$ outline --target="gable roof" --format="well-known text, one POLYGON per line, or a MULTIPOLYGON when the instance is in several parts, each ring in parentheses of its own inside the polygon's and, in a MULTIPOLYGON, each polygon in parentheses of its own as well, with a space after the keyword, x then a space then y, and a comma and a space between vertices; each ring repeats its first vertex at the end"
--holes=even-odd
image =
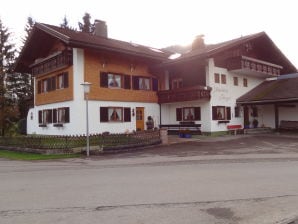
POLYGON ((21 52, 18 60, 16 66, 16 70, 20 70, 24 69, 24 66, 29 66, 20 63, 26 61, 26 59, 32 60, 29 55, 31 54, 30 51, 35 44, 45 44, 43 43, 33 43, 40 34, 41 38, 47 36, 61 41, 65 44, 70 47, 84 48, 88 48, 98 50, 104 50, 112 52, 121 53, 128 55, 151 59, 158 61, 162 61, 166 59, 170 54, 170 52, 146 46, 128 42, 117 40, 111 38, 107 38, 92 34, 74 30, 61 28, 56 26, 40 23, 36 23, 21 52))
POLYGON ((287 58, 274 43, 265 32, 260 32, 258 33, 249 35, 223 42, 216 44, 207 45, 203 48, 196 49, 192 50, 187 53, 183 54, 179 58, 172 60, 168 60, 163 62, 162 66, 166 66, 171 65, 182 63, 188 61, 200 59, 210 58, 214 56, 214 55, 225 51, 240 45, 263 38, 269 44, 272 49, 276 54, 276 60, 283 61, 281 62, 285 65, 282 67, 287 67, 289 71, 287 72, 297 72, 296 68, 287 58))
POLYGON ((298 74, 295 74, 288 77, 285 75, 275 80, 271 80, 265 81, 242 96, 237 99, 237 103, 244 104, 261 104, 281 102, 285 102, 298 101, 298 74))

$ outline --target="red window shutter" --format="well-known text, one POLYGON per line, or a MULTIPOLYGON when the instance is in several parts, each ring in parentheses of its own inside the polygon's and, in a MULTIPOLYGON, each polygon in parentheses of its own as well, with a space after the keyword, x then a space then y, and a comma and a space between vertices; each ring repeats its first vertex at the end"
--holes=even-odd
POLYGON ((57 123, 57 109, 53 109, 53 123, 57 123))
POLYGON ((182 121, 182 108, 176 108, 176 121, 182 121))
POLYGON ((40 79, 38 82, 38 89, 37 93, 40 94, 42 91, 42 82, 40 79))
POLYGON ((158 79, 154 78, 152 80, 152 90, 154 91, 158 91, 158 79))
POLYGON ((42 120, 43 115, 43 111, 41 110, 39 111, 38 112, 38 122, 39 124, 43 123, 42 120))
POLYGON ((52 90, 56 90, 56 76, 52 77, 51 78, 51 84, 52 90))

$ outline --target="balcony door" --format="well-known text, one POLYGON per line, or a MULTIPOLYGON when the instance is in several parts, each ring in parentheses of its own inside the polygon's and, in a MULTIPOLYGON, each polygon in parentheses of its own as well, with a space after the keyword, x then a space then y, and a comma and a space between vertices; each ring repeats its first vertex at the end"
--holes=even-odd
POLYGON ((136 130, 139 131, 143 131, 144 129, 144 122, 145 124, 144 115, 144 107, 137 107, 136 110, 136 130))

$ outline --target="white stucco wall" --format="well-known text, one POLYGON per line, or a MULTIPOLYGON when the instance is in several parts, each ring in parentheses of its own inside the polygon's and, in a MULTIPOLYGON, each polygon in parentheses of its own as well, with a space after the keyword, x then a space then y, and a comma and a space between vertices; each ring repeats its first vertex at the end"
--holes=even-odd
POLYGON ((227 125, 241 124, 243 127, 243 109, 240 110, 240 117, 236 118, 234 114, 234 109, 236 105, 236 100, 241 96, 249 91, 261 83, 265 78, 261 79, 253 76, 248 76, 240 74, 236 74, 231 72, 224 68, 215 67, 214 64, 213 59, 209 59, 208 63, 209 67, 207 71, 207 76, 206 80, 208 80, 210 88, 212 86, 210 105, 210 114, 212 111, 212 106, 220 106, 231 107, 231 119, 230 123, 226 124, 219 124, 218 121, 212 121, 212 113, 211 116, 211 132, 222 131, 227 130, 227 125), (219 83, 215 83, 214 77, 214 73, 222 74, 226 74, 226 84, 219 83), (238 77, 238 86, 234 86, 233 77, 238 77), (243 86, 243 78, 246 78, 248 82, 248 86, 246 87, 243 86))

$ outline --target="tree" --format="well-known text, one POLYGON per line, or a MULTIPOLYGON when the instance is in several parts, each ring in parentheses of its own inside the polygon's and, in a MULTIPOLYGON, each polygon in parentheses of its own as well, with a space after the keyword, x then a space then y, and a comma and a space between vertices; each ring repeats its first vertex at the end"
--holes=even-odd
POLYGON ((91 18, 90 14, 86 12, 82 19, 83 19, 83 23, 79 22, 79 24, 78 22, 79 28, 82 32, 91 33, 94 31, 94 24, 91 24, 91 18))
POLYGON ((7 27, 5 27, 0 18, 0 131, 3 136, 5 128, 6 130, 10 124, 10 121, 16 117, 16 112, 15 112, 13 96, 10 93, 9 89, 7 88, 9 83, 7 79, 13 72, 13 67, 15 59, 15 54, 16 52, 14 44, 12 44, 10 39, 11 35, 7 27))
POLYGON ((28 17, 27 18, 27 24, 25 25, 25 29, 24 29, 26 33, 24 38, 21 40, 23 40, 23 44, 25 43, 29 36, 33 28, 35 23, 34 19, 30 16, 28 17))
POLYGON ((70 29, 68 20, 67 19, 66 15, 65 15, 61 24, 60 23, 60 27, 66 29, 70 29))

